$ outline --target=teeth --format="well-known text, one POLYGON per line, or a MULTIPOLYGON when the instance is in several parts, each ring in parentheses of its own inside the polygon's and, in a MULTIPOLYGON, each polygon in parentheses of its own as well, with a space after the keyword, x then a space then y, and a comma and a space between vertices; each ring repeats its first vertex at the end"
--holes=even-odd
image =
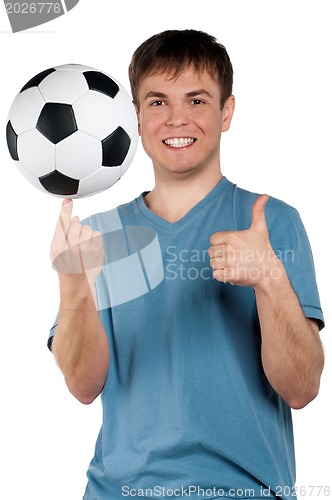
POLYGON ((180 137, 182 138, 170 138, 163 141, 166 145, 177 148, 187 146, 193 143, 195 139, 191 138, 184 138, 180 137))

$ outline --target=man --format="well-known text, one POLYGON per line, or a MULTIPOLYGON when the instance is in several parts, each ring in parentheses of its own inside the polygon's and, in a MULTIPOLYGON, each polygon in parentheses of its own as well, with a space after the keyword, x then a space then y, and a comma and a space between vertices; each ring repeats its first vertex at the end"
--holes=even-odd
POLYGON ((142 143, 154 166, 155 188, 113 211, 89 217, 82 225, 77 217, 72 217, 72 201, 64 201, 52 245, 51 256, 59 275, 60 291, 59 321, 51 331, 50 344, 71 393, 83 403, 91 403, 100 393, 103 401, 103 422, 89 470, 85 500, 121 499, 125 496, 268 498, 294 498, 295 466, 291 413, 291 408, 302 408, 317 396, 324 359, 319 333, 323 322, 310 248, 304 228, 295 209, 276 199, 242 190, 222 175, 220 165, 220 137, 230 126, 234 110, 232 66, 225 48, 207 33, 191 30, 163 32, 148 39, 134 53, 129 72, 142 143), (146 288, 136 285, 143 278, 146 288))

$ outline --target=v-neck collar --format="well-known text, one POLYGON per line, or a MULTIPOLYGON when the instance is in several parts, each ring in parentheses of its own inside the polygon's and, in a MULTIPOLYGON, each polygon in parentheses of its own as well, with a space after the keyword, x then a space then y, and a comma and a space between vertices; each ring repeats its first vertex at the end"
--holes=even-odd
POLYGON ((146 218, 155 225, 160 227, 167 231, 173 232, 182 227, 194 219, 201 210, 205 209, 214 199, 215 197, 220 196, 229 182, 225 176, 223 176, 216 186, 199 202, 182 217, 182 218, 175 222, 170 222, 156 214, 147 207, 144 201, 144 196, 149 192, 144 192, 135 200, 137 208, 142 214, 146 218))

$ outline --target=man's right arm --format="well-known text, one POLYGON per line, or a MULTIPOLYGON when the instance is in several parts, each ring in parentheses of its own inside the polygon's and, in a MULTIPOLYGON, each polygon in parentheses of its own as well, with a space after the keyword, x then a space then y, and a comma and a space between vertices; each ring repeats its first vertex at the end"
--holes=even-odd
POLYGON ((103 253, 102 236, 88 226, 81 225, 77 217, 71 218, 72 201, 66 201, 62 207, 51 248, 51 257, 53 265, 58 273, 60 289, 60 299, 59 320, 52 344, 52 351, 64 377, 69 390, 79 401, 85 404, 90 404, 101 392, 105 383, 110 360, 108 339, 98 312, 95 288, 95 283, 103 263, 103 253))

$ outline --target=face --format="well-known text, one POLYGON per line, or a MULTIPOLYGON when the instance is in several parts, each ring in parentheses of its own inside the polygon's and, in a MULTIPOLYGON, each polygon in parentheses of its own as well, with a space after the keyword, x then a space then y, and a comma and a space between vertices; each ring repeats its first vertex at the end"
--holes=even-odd
POLYGON ((228 130, 234 109, 234 99, 232 95, 227 101, 222 111, 220 107, 220 92, 218 84, 206 71, 198 74, 193 68, 189 67, 174 80, 169 73, 154 74, 143 79, 140 85, 138 93, 139 107, 138 113, 139 128, 143 146, 146 152, 152 160, 156 172, 191 173, 208 169, 220 171, 220 137, 222 132, 228 130))

